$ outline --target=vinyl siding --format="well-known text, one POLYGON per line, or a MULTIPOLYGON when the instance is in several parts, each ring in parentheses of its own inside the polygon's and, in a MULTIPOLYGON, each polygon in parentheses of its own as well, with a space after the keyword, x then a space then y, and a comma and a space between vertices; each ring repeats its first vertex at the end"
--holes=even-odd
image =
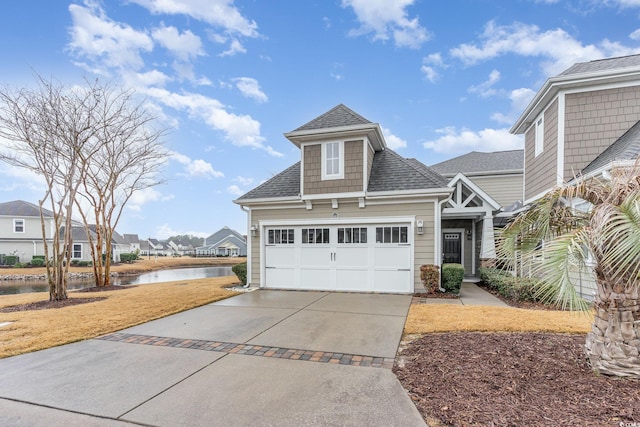
POLYGON ((572 94, 566 94, 565 99, 565 123, 564 180, 569 180, 612 144, 640 119, 640 86, 635 86, 572 94))
MULTIPOLYGON (((434 260, 434 201, 426 201, 419 203, 398 203, 379 205, 371 205, 359 209, 357 202, 340 203, 338 209, 332 209, 330 204, 315 203, 312 210, 307 210, 303 208, 291 209, 260 209, 251 211, 252 222, 257 224, 261 221, 270 220, 296 220, 317 219, 319 224, 324 223, 339 223, 339 219, 331 219, 332 213, 338 213, 340 219, 357 218, 402 217, 415 217, 423 220, 425 228, 424 234, 420 235, 414 234, 414 289, 419 290, 424 289, 420 280, 420 264, 432 264, 434 260)), ((260 236, 251 237, 251 284, 256 286, 260 284, 260 236)))
POLYGON ((321 154, 322 144, 304 145, 304 163, 303 167, 304 173, 304 188, 303 190, 305 195, 349 192, 363 192, 363 149, 364 143, 361 139, 357 141, 348 141, 344 142, 344 179, 322 180, 322 156, 321 154))
POLYGON ((523 174, 511 174, 484 176, 473 176, 469 178, 484 191, 503 207, 506 207, 519 200, 523 201, 523 174))
POLYGON ((525 133, 525 199, 531 198, 547 190, 556 186, 557 182, 557 142, 558 144, 557 131, 558 102, 557 98, 544 113, 544 134, 543 151, 536 158, 535 153, 535 127, 531 126, 529 130, 525 133))

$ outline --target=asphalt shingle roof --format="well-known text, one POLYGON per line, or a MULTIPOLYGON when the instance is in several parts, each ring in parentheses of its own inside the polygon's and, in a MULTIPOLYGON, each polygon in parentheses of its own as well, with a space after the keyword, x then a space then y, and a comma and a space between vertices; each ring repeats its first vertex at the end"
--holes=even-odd
POLYGON ((580 172, 585 175, 611 163, 615 161, 624 160, 633 160, 640 156, 640 121, 639 121, 617 140, 605 150, 580 172))
POLYGON ((300 195, 300 162, 298 162, 242 196, 238 199, 256 199, 267 198, 290 197, 294 197, 300 195))
POLYGON ((368 124, 373 123, 368 120, 347 107, 343 104, 340 104, 323 114, 294 130, 294 132, 299 131, 321 129, 338 127, 355 125, 368 124))
MULTIPOLYGON (((0 215, 4 216, 27 217, 40 217, 40 208, 36 205, 25 201, 19 200, 1 203, 0 204, 0 215)), ((53 217, 53 213, 49 210, 43 208, 43 213, 44 217, 53 217)))
MULTIPOLYGON (((443 188, 447 186, 447 180, 427 166, 414 159, 405 159, 392 150, 387 149, 375 153, 368 185, 368 192, 412 190, 423 189, 443 188)), ((238 200, 287 197, 297 197, 300 193, 300 161, 239 198, 238 200)))
POLYGON ((469 173, 492 172, 511 170, 524 170, 524 150, 510 150, 508 151, 503 151, 486 153, 474 151, 439 163, 431 166, 432 169, 440 174, 452 176, 460 172, 465 174, 469 173))
POLYGON ((375 153, 368 185, 368 192, 410 190, 421 189, 442 188, 447 186, 447 180, 439 174, 430 168, 414 159, 410 160, 402 157, 392 150, 388 149, 375 153))
POLYGON ((585 73, 602 71, 614 69, 640 66, 640 55, 630 55, 619 57, 602 59, 585 62, 577 63, 561 73, 560 76, 566 76, 568 75, 585 73))

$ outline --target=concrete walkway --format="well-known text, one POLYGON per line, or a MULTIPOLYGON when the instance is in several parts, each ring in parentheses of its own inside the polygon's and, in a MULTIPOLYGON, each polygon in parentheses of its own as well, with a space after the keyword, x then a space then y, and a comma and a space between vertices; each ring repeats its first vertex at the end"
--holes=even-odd
POLYGON ((0 360, 0 426, 115 426, 134 425, 157 426, 425 426, 424 421, 391 370, 411 300, 411 295, 393 295, 259 290, 131 328, 99 338, 0 360))
POLYGON ((498 298, 481 288, 472 281, 464 281, 461 288, 459 298, 455 299, 431 298, 422 298, 420 303, 431 304, 441 304, 464 305, 478 305, 489 306, 508 307, 508 305, 498 298))

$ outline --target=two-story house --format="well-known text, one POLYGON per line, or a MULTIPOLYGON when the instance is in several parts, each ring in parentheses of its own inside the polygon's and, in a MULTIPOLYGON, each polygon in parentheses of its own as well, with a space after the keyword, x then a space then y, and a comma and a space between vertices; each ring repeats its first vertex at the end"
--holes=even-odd
MULTIPOLYGON (((40 206, 21 200, 0 203, 0 254, 7 255, 17 255, 22 263, 30 262, 33 256, 44 256, 44 249, 40 211, 40 206)), ((72 259, 86 261, 91 259, 88 240, 83 226, 76 223, 72 227, 73 244, 71 251, 72 259)), ((48 245, 53 244, 53 237, 55 230, 53 213, 47 209, 43 209, 42 214, 44 221, 44 227, 45 237, 48 245)))
POLYGON ((525 203, 535 201, 550 189, 582 176, 606 175, 614 165, 633 163, 640 153, 640 55, 627 56, 577 63, 557 76, 548 79, 512 127, 511 132, 515 134, 523 134, 525 138, 525 168, 524 191, 525 203))
POLYGON ((270 288, 409 293, 424 289, 419 278, 421 264, 441 264, 440 227, 442 206, 450 197, 454 190, 443 177, 415 159, 406 159, 388 148, 379 125, 368 120, 341 104, 284 136, 300 149, 300 161, 234 201, 248 212, 248 283, 270 288))

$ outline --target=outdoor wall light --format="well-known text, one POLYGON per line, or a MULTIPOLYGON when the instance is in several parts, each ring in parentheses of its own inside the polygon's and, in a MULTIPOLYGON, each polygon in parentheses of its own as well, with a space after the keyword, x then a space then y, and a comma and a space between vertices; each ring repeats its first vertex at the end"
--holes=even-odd
POLYGON ((472 240, 472 231, 473 230, 470 229, 466 230, 467 241, 468 240, 472 240))
POLYGON ((253 237, 255 237, 257 235, 258 227, 256 224, 252 224, 251 228, 250 229, 252 238, 253 237))
POLYGON ((422 219, 418 219, 416 222, 417 228, 417 234, 421 234, 420 235, 424 233, 424 226, 423 221, 422 219))

